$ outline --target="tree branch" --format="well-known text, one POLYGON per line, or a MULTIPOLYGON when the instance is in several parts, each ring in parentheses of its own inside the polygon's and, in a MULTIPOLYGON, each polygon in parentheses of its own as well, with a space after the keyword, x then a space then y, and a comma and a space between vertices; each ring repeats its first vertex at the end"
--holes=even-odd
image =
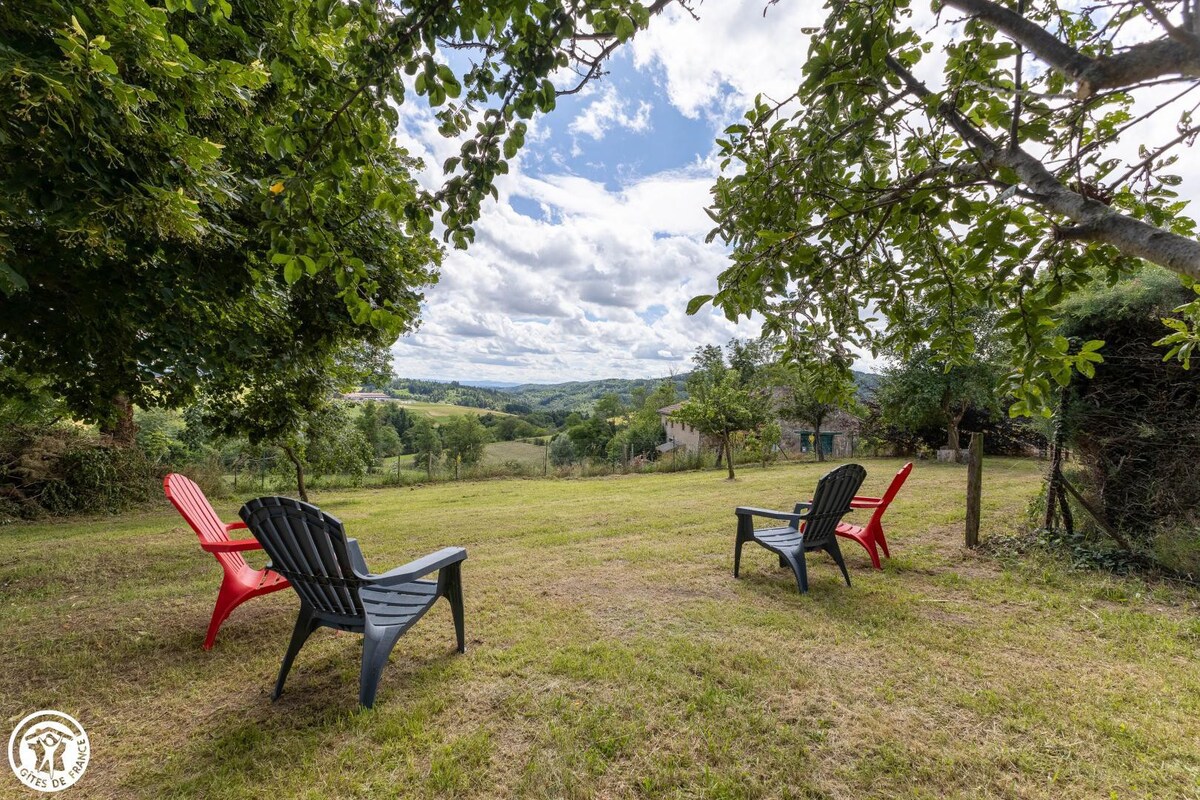
MULTIPOLYGON (((1096 58, 1087 56, 1045 29, 991 0, 942 0, 946 5, 970 14, 985 24, 1008 36, 1055 69, 1076 81, 1078 97, 1085 99, 1102 90, 1129 86, 1164 75, 1200 77, 1200 44, 1177 37, 1140 43, 1114 55, 1096 58)), ((1194 35, 1186 34, 1187 39, 1195 39, 1194 35)))
MULTIPOLYGON (((1200 281, 1200 242, 1156 227, 1114 210, 1105 204, 1069 189, 1060 182, 1042 162, 1019 147, 1002 147, 948 103, 941 103, 934 112, 950 125, 976 152, 982 166, 993 169, 1002 168, 1012 170, 1031 193, 1031 200, 1044 210, 1067 218, 1078 224, 1071 237, 1112 245, 1125 254, 1141 258, 1200 281)), ((924 98, 932 97, 932 92, 892 56, 888 55, 885 62, 915 95, 924 98)))

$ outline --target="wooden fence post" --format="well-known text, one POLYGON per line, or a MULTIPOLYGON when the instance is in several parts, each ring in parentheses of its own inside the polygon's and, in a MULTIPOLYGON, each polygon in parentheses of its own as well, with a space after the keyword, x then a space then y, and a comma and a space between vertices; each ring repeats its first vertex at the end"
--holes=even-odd
POLYGON ((967 484, 967 501, 965 535, 965 543, 968 548, 975 548, 979 542, 979 536, 982 482, 982 451, 983 437, 981 433, 973 432, 970 439, 967 484))

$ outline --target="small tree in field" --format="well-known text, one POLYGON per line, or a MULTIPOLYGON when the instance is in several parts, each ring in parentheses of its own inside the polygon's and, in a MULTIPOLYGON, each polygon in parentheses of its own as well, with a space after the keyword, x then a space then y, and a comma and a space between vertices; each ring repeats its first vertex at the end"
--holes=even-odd
POLYGON ((375 455, 369 440, 351 418, 351 410, 342 403, 334 403, 321 413, 312 416, 305 430, 307 441, 305 456, 307 463, 316 474, 342 474, 360 477, 365 474, 373 464, 375 455))
POLYGON ((564 433, 555 437, 550 444, 548 456, 550 463, 556 467, 569 466, 575 463, 577 455, 573 442, 568 434, 564 433))
POLYGON ((790 364, 779 370, 782 385, 789 391, 780 404, 780 414, 786 418, 807 422, 812 425, 814 434, 814 446, 818 461, 823 463, 825 455, 821 440, 821 428, 826 419, 839 410, 851 410, 856 404, 857 387, 852 377, 840 371, 824 369, 805 369, 790 364))
POLYGON ((476 465, 482 459, 486 445, 489 440, 488 432, 476 415, 466 414, 450 418, 442 425, 441 435, 447 459, 468 467, 476 465))
POLYGON ((946 447, 954 451, 958 461, 960 452, 959 425, 969 409, 998 414, 1004 374, 994 365, 982 359, 966 365, 948 364, 927 347, 914 351, 907 360, 895 362, 885 370, 876 391, 876 398, 884 417, 894 424, 909 429, 933 426, 944 428, 947 433, 946 447))
POLYGON ((756 430, 767 422, 769 417, 769 402, 765 391, 743 380, 741 371, 726 366, 719 347, 698 347, 694 360, 697 368, 688 379, 689 399, 673 415, 678 421, 691 426, 704 435, 715 437, 720 441, 726 457, 729 480, 735 479, 731 437, 733 433, 756 430))
POLYGON ((418 468, 425 468, 428 476, 432 481, 434 467, 440 462, 443 452, 443 446, 439 432, 432 422, 427 417, 417 417, 407 433, 411 450, 414 454, 414 466, 418 468))

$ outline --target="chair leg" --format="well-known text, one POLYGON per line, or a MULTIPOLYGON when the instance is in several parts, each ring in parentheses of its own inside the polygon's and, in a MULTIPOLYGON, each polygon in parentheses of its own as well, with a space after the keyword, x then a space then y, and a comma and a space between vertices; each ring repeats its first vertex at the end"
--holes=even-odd
POLYGON ((879 527, 873 530, 874 540, 883 551, 885 557, 890 558, 890 554, 885 536, 881 527, 879 527))
POLYGON ((450 603, 455 629, 458 653, 465 653, 465 634, 464 605, 461 576, 461 563, 456 563, 442 569, 438 579, 444 581, 444 594, 450 603))
POLYGON ((790 567, 787 561, 783 556, 779 556, 778 560, 778 564, 780 568, 784 568, 785 569, 790 567))
POLYGON ((242 585, 227 577, 222 582, 207 632, 203 645, 203 650, 211 650, 214 645, 217 634, 221 626, 235 608, 242 602, 245 594, 242 585))
POLYGON ((743 544, 753 538, 753 519, 748 516, 738 515, 737 530, 734 555, 734 565, 733 574, 736 579, 739 576, 740 562, 743 544))
POLYGON ((882 567, 876 543, 874 539, 869 539, 863 544, 871 560, 873 568, 877 570, 882 570, 882 567))
POLYGON ((833 538, 830 543, 825 549, 831 556, 840 569, 849 588, 851 584, 850 579, 846 565, 838 544, 836 538, 833 538))
POLYGON ((875 569, 882 570, 878 552, 874 541, 871 537, 870 531, 865 531, 862 536, 843 534, 839 533, 839 535, 856 542, 865 550, 871 560, 872 564, 875 569))
POLYGON ((806 565, 804 555, 803 548, 799 548, 790 554, 781 554, 780 557, 792 570, 797 580, 798 586, 801 593, 807 593, 808 585, 806 565))
POLYGON ((391 652, 403 631, 399 629, 382 629, 369 626, 364 633, 362 663, 360 673, 360 705, 369 709, 373 707, 381 674, 388 661, 391 652))
POLYGON ((288 648, 283 659, 272 696, 273 701, 278 699, 281 695, 286 678, 298 653, 317 625, 309 607, 302 603, 288 648))

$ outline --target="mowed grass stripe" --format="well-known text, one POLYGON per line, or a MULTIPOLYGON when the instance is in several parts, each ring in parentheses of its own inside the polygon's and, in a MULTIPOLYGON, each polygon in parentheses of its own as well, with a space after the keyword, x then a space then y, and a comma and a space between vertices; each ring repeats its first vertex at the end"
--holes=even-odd
MULTIPOLYGON (((235 610, 210 654, 200 650, 220 571, 174 511, 6 528, 0 567, 0 692, 7 718, 48 706, 73 713, 90 729, 94 753, 87 777, 72 790, 80 797, 531 797, 1018 797, 1022 798, 1195 797, 1200 791, 1199 595, 1186 589, 1073 571, 1050 559, 1004 560, 961 548, 965 474, 959 466, 919 464, 887 516, 892 558, 878 574, 856 544, 845 543, 853 589, 822 554, 810 559, 811 592, 804 597, 768 551, 746 548, 741 581, 730 575, 736 504, 786 508, 807 497, 829 464, 743 468, 732 484, 716 472, 621 476, 581 480, 503 480, 317 494, 314 502, 343 519, 375 569, 386 569, 447 544, 465 545, 468 654, 456 656, 449 607, 441 603, 396 646, 373 713, 356 710, 360 638, 321 630, 302 651, 279 703, 267 699, 297 608, 290 591, 259 598, 235 610)), ((985 470, 984 535, 995 536, 1018 527, 1042 476, 1036 462, 989 458, 985 470)), ((901 462, 870 459, 864 494, 880 494, 901 462)), ((230 500, 217 509, 231 520, 239 503, 230 500)))

